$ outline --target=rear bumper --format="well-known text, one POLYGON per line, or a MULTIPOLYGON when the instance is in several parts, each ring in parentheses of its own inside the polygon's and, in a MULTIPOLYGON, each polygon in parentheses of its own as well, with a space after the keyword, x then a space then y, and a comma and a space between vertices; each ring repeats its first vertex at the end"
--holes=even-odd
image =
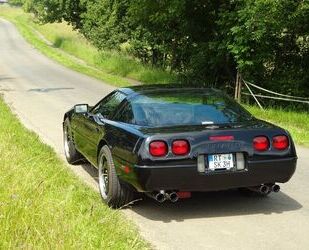
POLYGON ((170 190, 193 191, 212 191, 229 189, 234 188, 254 186, 266 183, 284 183, 290 180, 295 171, 297 162, 297 157, 291 157, 278 160, 256 161, 248 161, 246 169, 241 171, 228 171, 208 173, 199 173, 197 169, 197 165, 175 166, 154 166, 135 166, 134 170, 136 178, 134 185, 137 190, 143 192, 147 191, 170 190))

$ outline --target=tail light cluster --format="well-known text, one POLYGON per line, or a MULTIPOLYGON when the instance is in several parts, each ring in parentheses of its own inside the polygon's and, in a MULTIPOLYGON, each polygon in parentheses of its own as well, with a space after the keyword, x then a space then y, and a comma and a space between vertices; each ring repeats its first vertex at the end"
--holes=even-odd
POLYGON ((287 137, 288 136, 282 135, 277 136, 273 137, 273 147, 277 149, 278 150, 284 150, 288 148, 289 146, 289 141, 287 137))
MULTIPOLYGON (((271 145, 275 149, 281 151, 286 150, 289 146, 289 138, 285 135, 279 135, 272 138, 271 143, 267 136, 258 136, 253 139, 253 146, 254 150, 261 152, 269 150, 271 145)), ((167 155, 169 151, 169 146, 167 142, 162 140, 152 141, 149 145, 149 150, 150 154, 154 157, 163 157, 167 155)), ((179 156, 184 156, 190 154, 190 143, 186 140, 175 140, 170 144, 171 151, 174 155, 179 156)), ((210 140, 219 140, 217 141, 226 140, 232 140, 235 138, 213 138, 210 140)))
POLYGON ((152 156, 156 157, 160 157, 165 156, 168 152, 168 147, 166 142, 162 141, 154 141, 150 143, 149 147, 149 151, 152 156))
POLYGON ((189 154, 190 150, 190 146, 188 141, 184 140, 175 140, 174 142, 173 140, 172 147, 172 153, 175 155, 185 155, 189 154))
MULTIPOLYGON (((152 141, 149 145, 149 151, 152 156, 157 157, 162 157, 167 155, 169 150, 168 144, 164 141, 159 140, 157 141, 152 141)), ((184 156, 189 154, 190 150, 190 145, 188 141, 186 140, 174 140, 171 145, 171 151, 174 155, 179 156, 184 156)))
POLYGON ((259 137, 255 137, 253 141, 253 146, 256 151, 265 151, 269 149, 270 144, 268 138, 264 136, 257 136, 259 137))
MULTIPOLYGON (((260 151, 260 152, 269 150, 270 146, 270 140, 265 136, 258 136, 253 139, 253 147, 256 151, 260 151)), ((277 135, 279 136, 274 136, 272 139, 272 146, 274 149, 282 151, 287 149, 289 146, 289 140, 287 136, 283 135, 277 135)))

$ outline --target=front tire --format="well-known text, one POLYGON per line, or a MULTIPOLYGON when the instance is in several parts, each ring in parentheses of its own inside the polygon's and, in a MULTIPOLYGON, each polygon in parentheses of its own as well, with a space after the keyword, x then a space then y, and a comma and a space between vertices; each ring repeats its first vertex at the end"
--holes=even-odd
POLYGON ((68 163, 73 164, 78 164, 83 158, 83 157, 76 149, 73 138, 69 120, 70 119, 66 118, 63 125, 63 134, 64 152, 68 163))
POLYGON ((113 208, 119 208, 123 207, 128 204, 133 200, 134 196, 134 191, 128 186, 124 184, 120 183, 119 179, 116 173, 116 171, 112 157, 109 147, 105 145, 102 148, 99 154, 98 162, 99 162, 98 166, 99 188, 101 196, 104 202, 109 206, 113 208))

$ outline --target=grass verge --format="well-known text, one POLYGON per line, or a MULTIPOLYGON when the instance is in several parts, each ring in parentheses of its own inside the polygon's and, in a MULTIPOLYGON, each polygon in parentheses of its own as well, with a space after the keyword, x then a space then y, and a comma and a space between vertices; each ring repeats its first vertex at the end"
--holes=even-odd
POLYGON ((36 135, 23 127, 0 98, 0 115, 1 119, 0 126, 0 153, 1 157, 0 180, 0 249, 95 249, 145 249, 149 246, 143 241, 136 230, 119 211, 113 211, 100 202, 99 195, 72 174, 50 147, 41 143, 36 135))
POLYGON ((177 79, 166 71, 144 65, 138 61, 127 55, 109 51, 99 51, 92 45, 78 32, 73 30, 71 26, 65 23, 57 23, 41 25, 35 22, 32 15, 26 13, 20 8, 11 7, 7 6, 0 6, 0 15, 14 23, 25 38, 30 43, 44 54, 62 64, 72 69, 77 71, 99 79, 116 86, 123 86, 132 84, 131 79, 145 83, 164 83, 173 82, 177 79), (50 42, 49 46, 38 34, 38 32, 50 42), (76 58, 81 60, 76 60, 76 58))
POLYGON ((291 133, 293 138, 296 143, 300 145, 309 146, 309 114, 306 112, 288 111, 281 109, 271 108, 264 110, 264 111, 255 106, 245 106, 245 108, 255 116, 263 120, 265 120, 277 125, 286 129, 291 133))

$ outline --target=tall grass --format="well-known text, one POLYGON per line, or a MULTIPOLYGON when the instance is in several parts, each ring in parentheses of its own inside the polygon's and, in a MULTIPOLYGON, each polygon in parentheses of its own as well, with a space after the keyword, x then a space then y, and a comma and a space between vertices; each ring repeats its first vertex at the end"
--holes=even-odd
POLYGON ((109 51, 100 51, 92 45, 79 33, 73 30, 71 26, 64 22, 62 23, 58 23, 39 25, 35 23, 31 24, 56 47, 61 49, 81 59, 90 65, 102 70, 124 77, 131 78, 144 83, 166 83, 175 81, 176 77, 163 70, 145 65, 123 52, 109 51))
MULTIPOLYGON (((42 25, 37 23, 33 17, 29 14, 24 13, 22 9, 0 6, 0 16, 4 16, 14 22, 18 28, 22 30, 24 34, 27 33, 26 38, 44 53, 50 53, 51 50, 55 51, 55 48, 59 49, 75 57, 84 61, 88 65, 98 70, 95 73, 90 71, 90 74, 111 84, 118 86, 128 85, 133 81, 129 80, 124 80, 120 81, 121 78, 113 79, 111 81, 105 77, 99 76, 109 74, 115 76, 128 78, 145 83, 167 83, 176 81, 176 77, 166 71, 143 64, 134 58, 123 52, 109 51, 100 51, 92 45, 78 32, 65 22, 61 23, 46 24, 42 25), (34 29, 45 37, 50 42, 52 46, 45 45, 45 49, 42 49, 43 45, 37 46, 38 35, 32 30, 34 29)), ((64 62, 64 58, 53 58, 68 66, 73 67, 65 63, 64 62)), ((80 68, 86 65, 79 65, 80 68)), ((79 71, 83 71, 83 69, 79 69, 79 71)), ((74 61, 76 65, 78 62, 74 61)))
POLYGON ((0 249, 92 249, 96 248, 105 249, 144 249, 148 246, 140 237, 136 230, 119 211, 113 211, 101 202, 98 194, 75 177, 56 155, 51 148, 41 143, 36 135, 26 130, 11 113, 7 106, 0 100, 0 156, 1 160, 0 177, 0 249))

